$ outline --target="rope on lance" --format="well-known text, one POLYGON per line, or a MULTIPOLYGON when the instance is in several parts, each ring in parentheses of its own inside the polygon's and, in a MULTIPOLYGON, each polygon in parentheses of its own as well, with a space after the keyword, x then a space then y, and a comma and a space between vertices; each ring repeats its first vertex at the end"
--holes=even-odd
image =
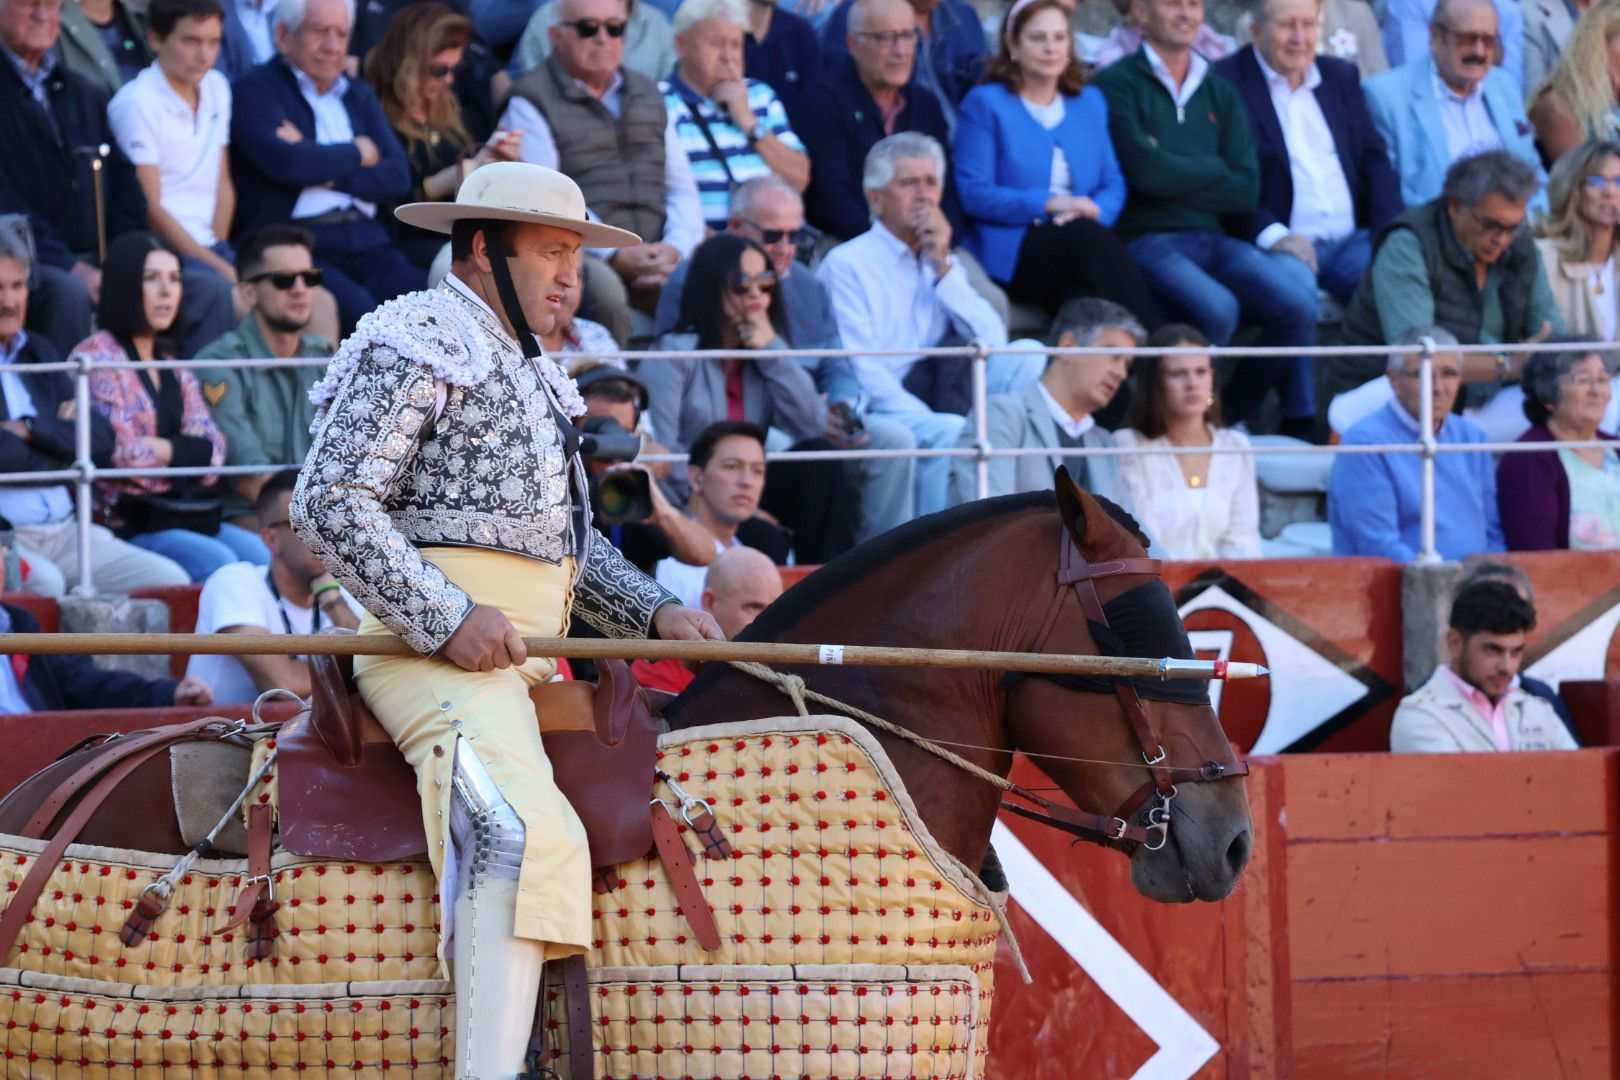
MULTIPOLYGON (((1125 678, 1232 680, 1267 676, 1268 668, 1251 663, 922 648, 795 643, 548 638, 524 638, 529 655, 581 659, 671 659, 696 662, 738 662, 775 665, 899 666, 950 669, 975 669, 1125 678)), ((199 634, 0 633, 0 654, 49 655, 72 654, 111 655, 194 654, 222 655, 299 655, 392 656, 417 655, 409 645, 397 637, 342 634, 199 634)))

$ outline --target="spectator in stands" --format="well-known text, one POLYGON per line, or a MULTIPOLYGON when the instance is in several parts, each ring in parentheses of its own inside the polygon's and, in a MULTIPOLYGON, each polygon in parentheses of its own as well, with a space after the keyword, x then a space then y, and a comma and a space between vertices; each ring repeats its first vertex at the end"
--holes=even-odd
POLYGON ((1068 300, 1094 295, 1120 303, 1149 326, 1161 321, 1147 286, 1111 227, 1125 204, 1126 189, 1108 132, 1107 104, 1100 90, 1085 85, 1084 71, 1074 55, 1067 0, 1023 0, 1011 7, 996 57, 990 63, 986 81, 963 100, 956 130, 954 169, 967 228, 964 244, 1013 300, 1040 306, 1051 316, 1068 300))
MULTIPOLYGON (((832 307, 844 345, 851 350, 927 350, 954 340, 977 341, 993 348, 1007 343, 1007 329, 990 304, 974 290, 964 269, 951 253, 951 227, 941 208, 945 155, 938 141, 924 134, 900 133, 877 142, 865 161, 863 180, 872 223, 866 232, 830 251, 818 272, 832 299, 832 307)), ((957 388, 936 388, 934 376, 948 367, 917 355, 857 356, 854 367, 873 414, 893 419, 909 428, 919 448, 932 449, 955 446, 967 409, 957 388), (959 412, 941 411, 946 405, 957 405, 959 412)), ((945 509, 951 462, 946 456, 920 459, 915 467, 915 510, 922 515, 945 509)))
MULTIPOLYGON (((1337 454, 1330 475, 1327 497, 1334 555, 1381 556, 1406 564, 1420 552, 1423 497, 1420 456, 1413 452, 1337 454)), ((1457 561, 1482 552, 1504 550, 1491 457, 1487 452, 1438 453, 1434 462, 1435 546, 1442 559, 1457 561)), ((1388 356, 1388 375, 1395 399, 1350 428, 1341 439, 1344 446, 1414 443, 1420 438, 1421 394, 1418 355, 1409 353, 1388 356)), ((1431 406, 1436 441, 1443 446, 1487 442, 1486 434, 1470 420, 1451 413, 1464 374, 1461 354, 1447 350, 1434 356, 1431 406)), ((1430 336, 1442 347, 1457 345, 1456 337, 1439 326, 1421 326, 1405 331, 1392 344, 1413 345, 1430 336)))
POLYGON ((1492 68, 1491 57, 1500 40, 1498 11, 1489 0, 1440 0, 1429 29, 1430 51, 1408 57, 1388 72, 1368 80, 1364 87, 1368 107, 1400 180, 1402 201, 1411 208, 1437 198, 1448 170, 1459 159, 1493 149, 1508 151, 1525 161, 1544 182, 1532 128, 1524 111, 1521 84, 1510 72, 1492 68))
MULTIPOLYGON (((831 66, 804 93, 791 118, 814 164, 805 198, 808 217, 814 226, 839 239, 854 237, 870 226, 870 210, 861 183, 864 164, 872 147, 884 137, 902 132, 918 132, 949 146, 950 130, 941 102, 913 77, 918 43, 914 12, 907 0, 854 0, 848 14, 848 63, 831 66)), ((953 192, 947 191, 945 205, 948 218, 952 215, 953 192)))
POLYGON ((1616 252, 1620 239, 1620 142, 1590 139, 1559 159, 1550 172, 1548 186, 1550 212, 1536 223, 1536 246, 1555 302, 1568 332, 1612 342, 1620 337, 1620 279, 1616 277, 1616 252))
MULTIPOLYGON (((728 640, 734 640, 770 604, 783 593, 781 572, 768 556, 747 546, 728 549, 715 556, 705 572, 699 605, 714 616, 728 640)), ((631 674, 643 687, 674 693, 683 691, 695 677, 695 671, 680 660, 666 659, 657 661, 637 660, 631 664, 631 674)))
MULTIPOLYGON (((62 8, 59 0, 3 0, 0 4, 0 51, 8 55, 0 67, 0 99, 13 103, 0 112, 0 214, 26 214, 37 257, 29 327, 66 354, 91 331, 91 307, 99 295, 101 234, 91 162, 100 144, 113 145, 103 176, 106 239, 143 225, 147 208, 132 166, 116 145, 107 121, 105 100, 89 82, 62 68, 56 49, 62 8)), ((177 333, 182 351, 189 353, 228 329, 232 321, 229 284, 205 274, 188 273, 185 278, 191 297, 177 333)))
MULTIPOLYGON (((89 655, 20 655, 0 656, 0 714, 77 710, 206 706, 215 702, 207 685, 196 679, 147 679, 133 673, 99 667, 89 655)), ((0 633, 40 633, 40 625, 35 616, 22 607, 0 603, 0 633)))
MULTIPOLYGON (((1137 0, 1114 0, 1114 5, 1124 21, 1110 33, 1092 60, 1094 70, 1101 71, 1123 58, 1138 53, 1145 38, 1145 15, 1136 6, 1137 0)), ((1198 27, 1192 46, 1199 55, 1210 62, 1220 61, 1237 49, 1238 43, 1233 37, 1220 33, 1203 20, 1200 13, 1198 27)), ((1192 5, 1202 9, 1202 0, 1187 0, 1192 5)))
MULTIPOLYGON (((1135 386, 1128 423, 1114 434, 1115 445, 1127 448, 1183 448, 1207 451, 1202 453, 1126 455, 1118 459, 1119 481, 1134 515, 1155 541, 1155 552, 1165 558, 1189 560, 1257 558, 1261 555, 1257 482, 1253 457, 1246 451, 1250 444, 1244 433, 1221 426, 1219 408, 1214 392, 1214 367, 1208 354, 1147 355, 1136 359, 1133 372, 1135 386)), ((1208 347, 1208 341, 1193 327, 1173 324, 1157 331, 1147 342, 1153 348, 1208 347)))
MULTIPOLYGON (((1361 80, 1388 70, 1390 65, 1386 55, 1376 14, 1368 0, 1321 0, 1319 9, 1318 54, 1323 56, 1355 64, 1361 80)), ((1239 20, 1235 33, 1239 43, 1253 42, 1253 15, 1247 11, 1239 20)))
POLYGON ((1620 130, 1620 49, 1615 40, 1620 37, 1620 4, 1606 3, 1596 6, 1575 25, 1565 50, 1544 81, 1528 85, 1530 118, 1535 127, 1536 138, 1546 159, 1555 163, 1585 139, 1613 139, 1620 130))
POLYGON ((107 108, 112 132, 125 156, 133 163, 146 201, 148 228, 178 252, 185 267, 210 271, 234 285, 234 254, 226 240, 235 210, 235 194, 230 175, 227 147, 232 113, 231 89, 225 76, 213 67, 219 48, 224 15, 220 0, 152 0, 148 35, 155 51, 155 61, 116 93, 107 108))
POLYGON ((583 295, 583 274, 576 274, 572 283, 564 289, 558 314, 548 331, 540 332, 539 337, 547 355, 583 354, 614 357, 613 363, 622 368, 623 360, 614 355, 621 351, 611 332, 603 325, 578 315, 583 295))
POLYGON ((791 116, 794 112, 800 95, 810 81, 821 76, 822 66, 820 47, 815 29, 803 18, 772 0, 748 0, 748 31, 744 43, 744 69, 770 86, 791 116))
MULTIPOLYGON (((1541 341, 1566 332, 1531 236, 1523 227, 1530 198, 1540 182, 1536 171, 1513 154, 1498 149, 1463 158, 1449 168, 1441 197, 1406 212, 1376 238, 1371 266, 1346 309, 1341 329, 1345 343, 1379 345, 1402 339, 1412 327, 1436 323, 1464 344, 1541 341)), ((1467 399, 1470 405, 1485 404, 1503 381, 1516 379, 1523 357, 1472 353, 1463 360, 1462 381, 1478 387, 1467 399)), ((1379 361, 1340 358, 1330 362, 1327 380, 1336 390, 1359 385, 1375 377, 1379 361)))
MULTIPOLYGON (((673 31, 668 16, 647 0, 625 0, 621 11, 613 14, 601 24, 607 35, 623 41, 623 66, 644 76, 656 83, 668 76, 675 67, 676 57, 673 31)), ((566 0, 546 0, 531 17, 518 44, 510 71, 515 79, 543 65, 553 52, 554 32, 570 14, 573 22, 590 17, 564 11, 566 0)))
MULTIPOLYGON (((1434 43, 1433 35, 1436 26, 1441 20, 1441 8, 1448 5, 1432 0, 1389 0, 1382 15, 1385 51, 1391 65, 1397 67, 1421 58, 1434 43)), ((1483 0, 1494 8, 1498 27, 1491 28, 1492 39, 1480 41, 1489 62, 1499 65, 1516 88, 1525 86, 1524 55, 1524 15, 1519 3, 1509 0, 1483 0)), ((1450 30, 1464 35, 1469 31, 1460 23, 1450 30)), ((1458 9, 1453 3, 1450 9, 1454 15, 1458 9)))
MULTIPOLYGON (((375 48, 364 58, 365 79, 378 98, 410 165, 411 189, 397 202, 452 201, 465 174, 491 161, 515 161, 521 158, 522 132, 498 132, 474 154, 467 156, 472 142, 455 89, 455 79, 470 39, 471 23, 439 0, 425 0, 407 5, 394 15, 375 48)), ((427 271, 446 244, 443 236, 394 221, 391 211, 383 217, 410 261, 427 271)))
MULTIPOLYGON (((1507 550, 1610 550, 1620 548, 1620 456, 1612 449, 1571 447, 1503 454, 1497 468, 1497 498, 1507 550)), ((1523 370, 1524 411, 1532 426, 1518 441, 1524 443, 1557 443, 1613 441, 1614 436, 1599 429, 1611 401, 1610 372, 1603 355, 1575 343, 1566 351, 1533 353, 1523 370)))
MULTIPOLYGON (((692 443, 686 475, 692 493, 687 510, 710 535, 716 555, 739 545, 760 548, 777 563, 786 555, 786 544, 773 545, 774 551, 761 546, 767 541, 784 539, 769 530, 742 535, 742 528, 755 517, 766 482, 765 431, 756 425, 741 421, 725 421, 708 426, 692 443)), ((656 563, 654 578, 689 606, 699 606, 706 569, 669 556, 656 563)))
MULTIPOLYGON (((747 181, 733 193, 726 232, 761 244, 769 257, 786 310, 785 340, 791 349, 843 349, 826 286, 796 258, 814 234, 804 226, 804 202, 797 191, 773 174, 747 181)), ((917 445, 909 429, 893 420, 867 413, 864 393, 847 356, 799 357, 828 406, 827 425, 822 437, 835 447, 909 451, 917 445)), ((858 490, 854 538, 860 543, 911 519, 913 515, 914 458, 892 457, 847 460, 842 468, 858 490)), ((679 266, 664 288, 655 320, 655 334, 675 329, 690 261, 679 266)), ((787 449, 786 441, 771 450, 787 449)))
MULTIPOLYGON (((214 571, 204 583, 198 602, 196 633, 245 634, 312 634, 332 627, 357 630, 364 611, 290 527, 288 507, 299 473, 291 469, 276 473, 261 486, 254 510, 262 525, 259 535, 271 554, 268 568, 247 562, 232 562, 214 571)), ((307 658, 287 655, 193 655, 188 662, 186 676, 209 685, 215 700, 224 703, 252 703, 262 692, 280 687, 306 697, 311 687, 307 658)))
MULTIPOLYGON (((1527 602, 1534 608, 1535 602, 1534 587, 1528 575, 1522 567, 1511 563, 1487 559, 1474 559, 1467 562, 1452 597, 1479 581, 1502 581, 1508 583, 1527 602)), ((1577 745, 1580 741, 1567 705, 1552 685, 1521 672, 1515 684, 1527 692, 1550 703, 1577 745)))
MULTIPOLYGON (((1241 317, 1261 327, 1261 345, 1313 347, 1318 315, 1317 285, 1309 263, 1286 250, 1269 252, 1223 232, 1223 217, 1251 213, 1258 207, 1258 169, 1253 134, 1239 93, 1193 49, 1203 17, 1199 0, 1135 0, 1145 36, 1141 50, 1099 73, 1095 81, 1108 100, 1110 131, 1130 192, 1116 227, 1167 315, 1189 322, 1219 346, 1230 343, 1241 317)), ((1223 412, 1232 423, 1245 422, 1273 388, 1278 394, 1282 433, 1314 439, 1316 430, 1312 365, 1308 356, 1245 359, 1224 386, 1223 412)))
POLYGON ((235 223, 240 236, 269 224, 295 223, 310 230, 316 240, 316 263, 325 271, 324 284, 335 295, 345 330, 381 302, 425 285, 426 275, 398 249, 377 217, 378 204, 405 197, 411 185, 409 163, 377 98, 365 84, 344 75, 352 15, 351 0, 278 0, 274 16, 279 56, 242 77, 233 88, 235 98, 254 105, 233 112, 231 136, 232 160, 241 210, 235 223))
POLYGON ((703 238, 702 210, 690 163, 668 115, 662 91, 650 77, 623 64, 624 38, 611 31, 624 20, 624 0, 562 0, 565 21, 550 29, 554 52, 543 65, 517 81, 500 123, 502 129, 523 133, 522 160, 562 170, 579 183, 589 206, 604 221, 642 236, 643 244, 593 254, 585 263, 587 313, 610 330, 621 344, 629 338, 631 301, 650 312, 668 276, 703 238))
MULTIPOLYGON (((113 467, 138 469, 221 466, 225 458, 225 439, 213 421, 195 373, 188 369, 101 368, 90 373, 90 394, 96 408, 111 422, 115 438, 113 467)), ((99 482, 108 520, 133 544, 179 562, 194 582, 201 582, 222 565, 240 559, 264 565, 270 553, 253 532, 221 522, 222 502, 207 488, 215 478, 201 480, 139 477, 99 482)), ((169 358, 161 336, 172 326, 183 296, 178 255, 151 233, 133 232, 119 238, 109 249, 98 320, 102 328, 74 351, 100 364, 169 358)))
POLYGON ((1263 249, 1299 256, 1316 274, 1318 285, 1340 301, 1347 303, 1371 260, 1371 237, 1403 211, 1398 183, 1366 105, 1354 64, 1318 55, 1320 0, 1253 0, 1255 42, 1213 67, 1236 86, 1254 124, 1260 173, 1260 205, 1243 219, 1238 232, 1263 249))
MULTIPOLYGON (((699 433, 721 420, 744 421, 781 432, 795 450, 831 449, 823 434, 828 426, 828 409, 806 368, 790 357, 747 359, 740 356, 646 361, 639 372, 649 391, 653 428, 676 449, 691 446, 699 433)), ((719 350, 738 352, 787 349, 788 309, 768 255, 758 243, 727 232, 706 240, 693 254, 674 332, 662 336, 655 347, 662 351, 719 350)), ((853 544, 850 499, 840 461, 797 462, 783 459, 772 464, 765 509, 794 534, 794 550, 800 562, 821 564, 853 544)))
POLYGON ((152 55, 146 41, 147 11, 136 11, 122 0, 65 0, 61 7, 61 36, 58 47, 60 58, 66 68, 80 75, 109 98, 151 63, 152 55))
MULTIPOLYGON (((938 102, 946 119, 954 124, 954 111, 970 89, 980 81, 988 50, 985 35, 973 5, 965 0, 907 0, 914 13, 911 26, 915 33, 916 70, 911 77, 938 102)), ((852 38, 858 34, 850 19, 857 0, 844 0, 833 12, 820 31, 824 66, 830 74, 836 74, 844 65, 845 54, 853 54, 852 38)))
MULTIPOLYGON (((330 341, 306 333, 322 272, 313 265, 311 234, 296 226, 270 224, 244 240, 238 255, 239 298, 248 313, 238 327, 201 351, 198 360, 329 358, 334 351, 330 341)), ((214 420, 226 442, 225 465, 287 466, 301 463, 309 450, 314 411, 306 393, 323 372, 319 367, 198 368, 195 372, 214 420)), ((222 513, 226 521, 256 534, 262 526, 253 509, 271 472, 231 477, 222 513)))
MULTIPOLYGON (((641 521, 598 525, 607 537, 637 567, 650 575, 659 561, 670 557, 694 566, 705 566, 714 558, 713 539, 708 530, 680 508, 680 496, 669 482, 670 465, 639 462, 612 464, 587 459, 586 467, 596 484, 605 474, 624 469, 639 469, 649 476, 650 515, 641 521)), ((633 374, 605 363, 589 361, 572 371, 587 410, 576 422, 582 429, 598 418, 608 418, 625 431, 641 437, 641 454, 662 454, 670 452, 653 438, 646 423, 647 387, 633 374)), ((761 535, 780 536, 780 531, 762 523, 761 535)), ((786 557, 786 542, 770 547, 786 557)))
MULTIPOLYGON (((75 386, 70 375, 61 371, 0 372, 0 473, 59 471, 73 466, 77 458, 75 386)), ((80 579, 72 493, 66 484, 56 481, 38 485, 16 482, 0 486, 0 512, 14 529, 17 547, 30 569, 21 586, 26 592, 59 597, 80 579)), ((26 331, 31 255, 16 235, 0 229, 0 361, 7 364, 56 363, 62 359, 48 339, 26 331)), ((90 533, 95 584, 104 591, 119 592, 141 587, 187 583, 187 573, 172 561, 119 540, 107 529, 93 524, 90 533)), ((111 426, 99 412, 90 415, 90 459, 97 467, 111 467, 115 437, 111 426)))
POLYGON ((1521 0, 1524 23, 1524 57, 1523 86, 1526 97, 1533 102, 1536 91, 1549 77, 1565 52, 1576 22, 1593 6, 1593 0, 1521 0))
POLYGON ((273 18, 277 0, 232 0, 225 8, 225 19, 221 50, 217 62, 218 67, 232 84, 256 67, 269 61, 277 55, 273 18))
POLYGON ((678 60, 675 72, 661 86, 674 131, 691 164, 701 198, 705 222, 715 230, 724 228, 731 189, 752 178, 774 171, 801 193, 810 181, 811 167, 804 145, 789 125, 787 114, 768 83, 744 77, 743 40, 748 27, 744 0, 684 0, 674 22, 678 60))
MULTIPOLYGON (((1097 424, 1094 414, 1108 406, 1128 378, 1130 359, 1124 355, 1069 355, 1057 350, 1049 357, 1043 374, 1018 394, 991 394, 987 400, 986 436, 991 449, 1048 448, 1049 454, 990 458, 988 497, 1051 488, 1054 470, 1065 463, 1077 484, 1131 508, 1119 478, 1119 458, 1107 455, 1079 456, 1065 451, 1114 447, 1114 435, 1097 424)), ((1058 350, 1072 348, 1125 349, 1141 346, 1147 334, 1129 311, 1109 301, 1091 298, 1070 301, 1063 307, 1052 327, 1049 344, 1058 350)), ((961 456, 952 462, 951 501, 956 504, 976 498, 977 462, 961 456)), ((960 433, 958 446, 976 445, 971 417, 960 433)))
POLYGON ((1550 703, 1519 686, 1518 674, 1524 657, 1528 632, 1535 627, 1536 610, 1509 582, 1484 579, 1460 589, 1453 600, 1445 639, 1451 662, 1441 665, 1424 685, 1401 701, 1394 716, 1390 739, 1392 751, 1438 753, 1577 749, 1577 745, 1550 703))

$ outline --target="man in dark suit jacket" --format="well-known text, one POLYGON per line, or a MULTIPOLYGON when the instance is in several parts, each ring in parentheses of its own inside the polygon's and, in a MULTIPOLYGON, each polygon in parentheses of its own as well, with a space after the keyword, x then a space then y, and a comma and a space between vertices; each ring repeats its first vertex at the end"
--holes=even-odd
POLYGON ((234 235, 241 237, 271 223, 294 223, 309 229, 316 237, 315 262, 325 273, 324 283, 337 299, 345 330, 383 301, 425 286, 425 275, 396 248, 377 216, 377 205, 404 198, 412 186, 408 160, 371 88, 343 75, 352 20, 344 0, 308 0, 294 12, 277 7, 275 28, 278 57, 252 70, 234 84, 231 141, 232 169, 238 196, 234 235), (283 16, 302 17, 292 26, 283 16))
MULTIPOLYGON (((9 714, 32 711, 56 711, 124 707, 201 706, 213 703, 212 693, 206 684, 196 679, 147 679, 132 673, 99 668, 85 655, 0 656, 0 712, 9 714)), ((28 610, 8 604, 0 604, 0 632, 37 633, 41 630, 37 620, 28 610)))
POLYGON ((1254 8, 1254 43, 1214 65, 1214 70, 1237 86, 1254 125, 1262 188, 1257 209, 1232 220, 1230 229, 1264 249, 1294 254, 1312 267, 1322 288, 1346 303, 1370 262, 1371 236, 1402 211, 1398 181, 1389 164, 1384 143, 1370 119, 1354 63, 1316 55, 1319 0, 1261 0, 1254 8))

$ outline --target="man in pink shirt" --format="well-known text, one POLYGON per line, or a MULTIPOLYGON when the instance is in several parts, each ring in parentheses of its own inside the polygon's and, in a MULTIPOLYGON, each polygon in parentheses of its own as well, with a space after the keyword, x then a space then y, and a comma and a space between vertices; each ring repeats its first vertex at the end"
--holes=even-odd
POLYGON ((1424 685, 1403 700, 1395 713, 1391 734, 1391 750, 1397 752, 1478 752, 1576 749, 1574 740, 1548 700, 1528 694, 1520 685, 1519 670, 1536 613, 1530 602, 1507 581, 1487 579, 1466 584, 1453 599, 1446 639, 1451 661, 1441 665, 1424 685))

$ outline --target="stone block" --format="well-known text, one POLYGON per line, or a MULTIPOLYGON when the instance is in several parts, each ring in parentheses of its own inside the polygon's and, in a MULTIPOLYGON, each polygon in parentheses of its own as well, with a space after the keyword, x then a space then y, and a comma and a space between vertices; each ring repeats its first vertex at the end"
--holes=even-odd
MULTIPOLYGON (((167 607, 160 600, 134 599, 122 595, 68 596, 59 600, 60 631, 74 633, 168 633, 170 628, 167 607)), ((127 671, 149 679, 169 678, 169 656, 164 655, 133 655, 95 656, 93 661, 102 668, 127 671)))
POLYGON ((1449 659, 1445 642, 1452 596, 1463 571, 1462 563, 1440 563, 1427 564, 1411 563, 1402 569, 1402 615, 1403 677, 1408 692, 1425 683, 1440 663, 1449 659))

